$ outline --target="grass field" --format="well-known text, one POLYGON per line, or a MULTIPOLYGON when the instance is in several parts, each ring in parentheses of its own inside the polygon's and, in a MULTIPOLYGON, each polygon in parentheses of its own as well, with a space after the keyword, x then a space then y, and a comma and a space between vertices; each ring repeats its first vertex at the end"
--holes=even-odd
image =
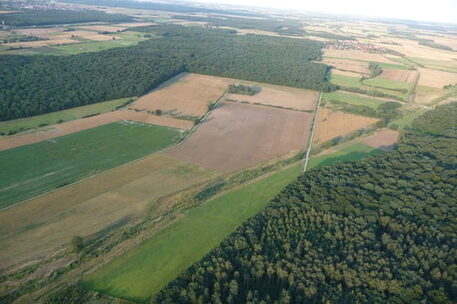
POLYGON ((397 81, 392 80, 378 77, 374 78, 371 78, 363 81, 364 84, 371 86, 379 87, 387 89, 396 90, 408 90, 410 86, 408 83, 397 81))
POLYGON ((329 56, 324 56, 325 58, 334 59, 346 59, 358 62, 362 62, 366 63, 373 62, 377 63, 378 65, 385 69, 388 69, 405 70, 409 68, 403 65, 393 63, 381 62, 367 60, 363 60, 352 58, 337 57, 329 56))
POLYGON ((374 109, 378 108, 378 106, 386 102, 387 101, 372 98, 354 94, 349 93, 337 92, 333 92, 329 93, 324 93, 323 95, 323 99, 331 102, 332 101, 342 102, 358 106, 363 105, 363 106, 367 106, 374 109))
POLYGON ((343 147, 334 152, 327 154, 317 156, 310 159, 309 163, 308 168, 316 168, 331 165, 337 162, 348 161, 354 161, 359 160, 370 155, 381 153, 383 152, 378 149, 362 143, 357 142, 343 147))
POLYGON ((88 176, 122 164, 162 149, 175 143, 180 137, 180 130, 147 124, 128 122, 119 122, 101 126, 45 141, 0 152, 0 170, 3 176, 0 182, 0 209, 36 195, 71 183, 88 176))
POLYGON ((402 97, 404 96, 404 94, 398 91, 380 88, 374 88, 363 84, 360 80, 360 78, 358 78, 347 76, 342 75, 332 74, 331 78, 331 82, 337 85, 342 87, 357 88, 368 91, 376 91, 381 92, 385 94, 393 96, 402 97))
POLYGON ((400 131, 406 127, 412 126, 411 125, 414 120, 415 119, 420 116, 428 110, 420 109, 418 110, 407 113, 402 114, 400 117, 394 120, 389 123, 389 127, 396 126, 397 126, 400 131))
POLYGON ((10 132, 19 132, 17 131, 32 129, 46 125, 50 125, 58 123, 77 119, 97 114, 108 112, 113 110, 129 101, 132 98, 124 98, 93 104, 56 112, 20 119, 3 122, 0 122, 0 133, 8 134, 10 132))
POLYGON ((86 288, 99 291, 113 296, 141 302, 145 302, 168 283, 176 277, 193 263, 199 260, 238 226, 247 219, 257 213, 284 187, 298 176, 302 170, 301 163, 288 168, 255 183, 251 184, 218 197, 192 210, 183 218, 167 227, 154 236, 124 255, 114 260, 84 280, 80 283, 86 288))

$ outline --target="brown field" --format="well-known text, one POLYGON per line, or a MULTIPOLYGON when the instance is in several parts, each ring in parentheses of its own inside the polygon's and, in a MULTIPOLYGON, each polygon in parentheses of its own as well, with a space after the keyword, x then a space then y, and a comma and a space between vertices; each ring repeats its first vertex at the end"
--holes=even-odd
POLYGON ((115 25, 126 27, 133 27, 148 26, 155 25, 158 23, 150 22, 135 22, 131 23, 123 23, 117 24, 115 25))
POLYGON ((257 103, 261 104, 295 109, 300 110, 314 110, 317 101, 319 97, 319 93, 315 91, 279 86, 261 84, 261 91, 253 96, 237 94, 228 94, 226 99, 241 102, 247 102, 252 104, 257 103))
POLYGON ((316 144, 324 142, 340 136, 344 136, 350 134, 350 133, 370 126, 378 121, 378 119, 342 112, 341 111, 335 112, 329 109, 320 107, 314 140, 316 144))
POLYGON ((419 68, 420 76, 418 85, 442 89, 444 85, 453 84, 457 84, 457 73, 446 72, 423 68, 419 68))
POLYGON ((272 107, 229 102, 224 102, 217 108, 186 142, 165 152, 168 155, 192 163, 223 172, 231 172, 252 166, 260 162, 276 157, 305 149, 313 117, 313 113, 308 113, 290 110, 272 108, 272 107))
POLYGON ((75 30, 77 31, 65 32, 60 34, 56 37, 62 38, 60 37, 71 38, 80 38, 87 39, 95 41, 108 41, 113 39, 114 36, 116 39, 118 39, 121 37, 116 37, 115 36, 98 34, 97 32, 80 30, 75 30))
POLYGON ((0 14, 5 14, 17 12, 18 11, 8 11, 0 10, 0 14))
POLYGON ((408 70, 401 70, 383 69, 383 70, 382 74, 378 77, 395 81, 399 81, 409 83, 413 83, 416 77, 417 73, 416 71, 408 70))
POLYGON ((396 63, 388 59, 383 55, 382 54, 370 53, 359 52, 347 50, 341 50, 325 49, 324 52, 324 56, 327 57, 334 57, 338 58, 351 59, 369 61, 373 61, 387 63, 396 63))
POLYGON ((441 61, 448 61, 452 62, 453 60, 457 58, 457 53, 449 51, 436 49, 421 45, 419 45, 417 41, 413 41, 405 39, 397 38, 390 38, 389 41, 401 44, 399 45, 389 45, 388 47, 409 57, 426 58, 441 61))
POLYGON ((31 28, 21 29, 17 29, 14 31, 25 35, 32 35, 45 38, 49 38, 50 35, 54 35, 57 33, 63 32, 64 28, 60 27, 53 27, 49 28, 31 28))
POLYGON ((124 223, 131 218, 153 209, 159 215, 165 207, 158 203, 159 198, 176 192, 208 180, 216 176, 215 172, 205 169, 159 154, 119 167, 67 187, 42 196, 10 209, 0 212, 0 270, 24 260, 38 257, 54 252, 56 248, 67 243, 76 235, 87 236, 103 230, 108 231, 124 223))
POLYGON ((352 72, 343 71, 336 69, 332 69, 332 74, 345 76, 357 78, 360 78, 360 73, 356 73, 352 72))
POLYGON ((71 121, 60 124, 53 125, 41 128, 33 132, 20 134, 9 136, 0 137, 0 151, 38 142, 73 133, 98 126, 123 120, 127 120, 153 124, 182 129, 189 129, 193 127, 193 122, 164 116, 151 115, 145 112, 140 112, 125 110, 119 110, 85 118, 71 121))
POLYGON ((59 39, 54 39, 38 41, 17 42, 10 43, 4 44, 5 46, 12 47, 40 47, 58 45, 70 44, 79 43, 79 41, 70 39, 71 38, 57 38, 59 39))
POLYGON ((418 86, 416 89, 415 102, 421 104, 425 104, 429 103, 435 99, 444 95, 445 94, 445 90, 431 87, 422 86, 418 86))
POLYGON ((382 129, 380 130, 374 134, 362 139, 362 142, 368 145, 385 151, 393 149, 397 142, 400 134, 398 131, 396 131, 388 129, 382 129))
POLYGON ((177 115, 188 116, 201 116, 207 112, 209 104, 216 101, 223 95, 229 84, 234 82, 230 79, 196 74, 183 73, 168 81, 150 93, 142 97, 131 106, 132 108, 144 110, 154 111, 159 109, 163 112, 171 112, 177 115))
POLYGON ((368 68, 368 63, 366 62, 362 62, 344 59, 326 58, 324 58, 322 62, 326 64, 331 66, 336 69, 345 71, 349 71, 368 75, 370 72, 368 68))

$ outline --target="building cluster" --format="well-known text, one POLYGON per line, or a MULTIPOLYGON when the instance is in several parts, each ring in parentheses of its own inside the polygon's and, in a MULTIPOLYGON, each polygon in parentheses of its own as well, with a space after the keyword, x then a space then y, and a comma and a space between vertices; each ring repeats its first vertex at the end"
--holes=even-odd
POLYGON ((12 9, 21 9, 44 10, 62 10, 81 11, 82 9, 73 5, 59 2, 51 1, 39 1, 35 0, 21 1, 21 2, 14 0, 4 0, 1 4, 5 7, 9 7, 12 9))
POLYGON ((341 40, 334 40, 330 41, 324 42, 324 48, 328 49, 341 50, 348 50, 361 52, 374 53, 383 53, 387 50, 383 47, 368 43, 363 43, 355 41, 341 40))

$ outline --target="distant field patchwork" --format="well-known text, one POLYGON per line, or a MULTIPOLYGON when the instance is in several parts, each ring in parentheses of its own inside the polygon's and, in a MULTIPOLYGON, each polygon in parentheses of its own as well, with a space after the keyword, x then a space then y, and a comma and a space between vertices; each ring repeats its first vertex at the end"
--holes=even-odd
POLYGON ((58 188, 83 178, 141 157, 169 146, 178 141, 181 134, 180 130, 166 127, 126 121, 105 125, 57 138, 0 152, 0 158, 2 177, 0 181, 0 209, 20 201, 50 190, 58 188))

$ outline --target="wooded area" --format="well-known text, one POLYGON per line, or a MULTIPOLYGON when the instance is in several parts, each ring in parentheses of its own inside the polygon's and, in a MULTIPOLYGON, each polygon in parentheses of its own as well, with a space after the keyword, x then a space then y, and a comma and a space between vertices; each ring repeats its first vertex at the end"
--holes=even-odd
POLYGON ((291 184, 262 212, 247 222, 202 260, 193 266, 158 294, 154 301, 158 303, 412 303, 455 303, 457 299, 457 266, 457 231, 455 222, 457 189, 456 169, 457 127, 453 118, 457 113, 457 103, 441 107, 419 118, 414 124, 414 129, 405 132, 396 150, 355 162, 343 163, 310 171, 291 184))
POLYGON ((143 42, 136 46, 112 49, 93 53, 88 53, 65 57, 61 56, 24 56, 6 55, 0 56, 0 101, 0 120, 7 120, 51 112, 102 101, 126 97, 143 95, 161 83, 184 71, 282 85, 318 90, 330 91, 336 88, 327 80, 328 66, 310 61, 321 59, 321 43, 308 40, 253 35, 239 36, 228 30, 205 29, 168 25, 155 26, 136 28, 137 31, 152 33, 157 37, 143 42))

